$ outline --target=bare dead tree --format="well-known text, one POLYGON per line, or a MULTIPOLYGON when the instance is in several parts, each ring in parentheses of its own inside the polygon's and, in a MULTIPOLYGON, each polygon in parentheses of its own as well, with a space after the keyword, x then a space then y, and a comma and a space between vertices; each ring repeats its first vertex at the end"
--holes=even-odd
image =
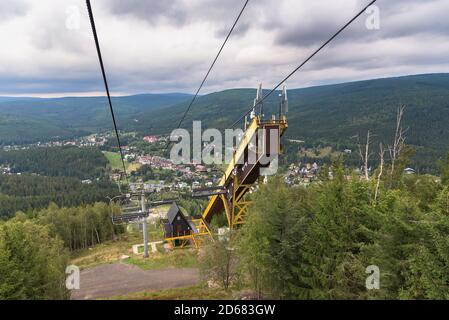
POLYGON ((406 137, 405 136, 406 131, 402 127, 402 120, 405 110, 405 106, 401 105, 397 111, 397 117, 395 133, 393 145, 388 147, 390 153, 391 165, 390 176, 392 177, 394 173, 395 169, 395 164, 398 157, 403 149, 406 137))
POLYGON ((383 173, 384 161, 385 150, 383 145, 381 142, 379 146, 379 151, 380 163, 379 172, 377 178, 376 187, 375 191, 374 202, 378 202, 377 201, 379 195, 379 191, 381 179, 383 173))
POLYGON ((367 134, 367 138, 365 148, 365 161, 364 165, 365 173, 365 179, 368 180, 369 180, 369 170, 368 172, 369 166, 368 168, 368 163, 370 156, 369 152, 370 140, 370 131, 368 130, 367 134))
POLYGON ((361 144, 359 135, 355 136, 357 137, 357 142, 359 154, 363 166, 363 170, 364 178, 369 181, 369 159, 371 156, 369 150, 371 142, 371 134, 369 130, 368 129, 366 143, 363 147, 364 151, 362 151, 362 144, 361 144))

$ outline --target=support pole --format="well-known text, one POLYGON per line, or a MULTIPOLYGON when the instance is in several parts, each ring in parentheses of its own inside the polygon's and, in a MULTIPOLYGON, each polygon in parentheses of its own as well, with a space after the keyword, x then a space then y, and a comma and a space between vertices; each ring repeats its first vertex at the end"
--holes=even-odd
MULTIPOLYGON (((149 256, 148 242, 147 223, 147 219, 148 218, 144 217, 143 222, 143 231, 144 251, 144 258, 148 258, 149 256)), ((141 202, 141 208, 143 213, 147 212, 146 211, 146 208, 145 195, 144 191, 142 189, 141 202)))

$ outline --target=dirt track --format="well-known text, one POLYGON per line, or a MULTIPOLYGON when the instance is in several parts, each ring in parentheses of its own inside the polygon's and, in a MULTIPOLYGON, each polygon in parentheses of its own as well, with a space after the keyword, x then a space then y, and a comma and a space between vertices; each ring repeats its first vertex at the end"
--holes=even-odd
POLYGON ((73 290, 71 298, 76 300, 89 299, 108 298, 129 293, 189 286, 194 285, 199 283, 199 270, 193 268, 154 270, 142 270, 136 266, 123 263, 115 263, 113 264, 103 265, 81 271, 80 282, 80 290, 73 290))

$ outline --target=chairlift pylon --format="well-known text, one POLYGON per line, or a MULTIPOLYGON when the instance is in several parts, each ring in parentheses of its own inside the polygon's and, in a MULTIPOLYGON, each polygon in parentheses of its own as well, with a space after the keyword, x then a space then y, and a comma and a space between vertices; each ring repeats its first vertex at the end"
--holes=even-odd
POLYGON ((153 208, 178 201, 180 199, 172 199, 149 201, 146 196, 155 192, 146 192, 143 184, 134 183, 129 186, 130 191, 121 194, 110 199, 111 220, 114 225, 119 225, 131 223, 140 223, 149 216, 153 208))
POLYGON ((149 216, 150 210, 147 209, 146 203, 147 201, 144 193, 124 193, 110 199, 110 206, 112 223, 115 225, 119 225, 123 224, 140 222, 149 216))

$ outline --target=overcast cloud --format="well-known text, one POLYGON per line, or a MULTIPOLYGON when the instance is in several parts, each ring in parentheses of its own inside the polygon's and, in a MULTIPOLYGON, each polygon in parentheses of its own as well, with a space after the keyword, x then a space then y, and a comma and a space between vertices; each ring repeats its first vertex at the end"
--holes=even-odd
MULTIPOLYGON (((93 0, 92 3, 105 64, 112 91, 116 95, 149 92, 183 92, 190 93, 195 91, 245 0, 93 0)), ((0 95, 34 95, 38 96, 95 95, 104 91, 84 0, 1 0, 0 5, 0 37, 2 45, 0 52, 0 95)), ((422 73, 449 72, 449 0, 379 0, 381 30, 368 30, 365 26, 366 13, 288 82, 290 88, 382 77, 422 73)), ((250 0, 247 9, 204 88, 204 93, 239 87, 254 87, 261 81, 267 89, 280 80, 366 4, 369 0, 250 0)))

